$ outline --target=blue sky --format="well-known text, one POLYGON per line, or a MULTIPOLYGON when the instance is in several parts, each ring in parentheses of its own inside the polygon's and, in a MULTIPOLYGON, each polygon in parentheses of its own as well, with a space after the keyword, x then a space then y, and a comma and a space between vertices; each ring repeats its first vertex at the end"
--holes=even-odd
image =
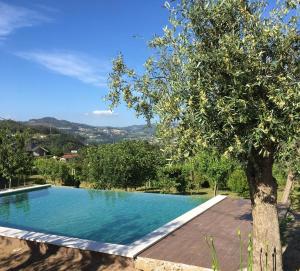
POLYGON ((134 112, 128 111, 123 104, 113 112, 108 111, 108 103, 102 101, 107 92, 107 75, 110 70, 112 60, 120 51, 124 54, 127 62, 131 67, 139 68, 150 53, 146 46, 146 42, 155 34, 160 34, 163 26, 167 24, 168 12, 163 7, 164 0, 91 0, 85 1, 63 0, 0 0, 0 116, 17 120, 25 120, 47 116, 96 125, 124 126, 134 124, 142 124, 145 120, 136 118, 134 112))

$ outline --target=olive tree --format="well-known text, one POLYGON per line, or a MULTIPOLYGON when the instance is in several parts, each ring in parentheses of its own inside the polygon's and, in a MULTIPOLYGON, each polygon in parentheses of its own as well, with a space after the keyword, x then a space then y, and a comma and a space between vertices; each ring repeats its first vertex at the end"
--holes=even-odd
POLYGON ((170 141, 170 148, 166 149, 173 157, 188 156, 192 154, 194 149, 199 146, 210 146, 228 155, 234 155, 245 165, 252 204, 254 251, 254 270, 260 270, 262 264, 271 268, 275 263, 277 270, 282 270, 282 256, 276 203, 277 199, 277 184, 272 175, 272 167, 275 155, 279 152, 282 143, 300 133, 300 83, 299 56, 300 38, 297 26, 300 18, 296 16, 299 9, 297 1, 279 1, 270 12, 266 12, 267 1, 227 0, 182 0, 164 4, 170 11, 170 24, 164 28, 164 35, 156 36, 148 43, 154 50, 153 56, 145 62, 143 75, 126 66, 122 54, 113 61, 113 69, 110 75, 110 92, 108 96, 114 107, 123 99, 127 105, 148 120, 154 117, 159 121, 160 138, 170 141))

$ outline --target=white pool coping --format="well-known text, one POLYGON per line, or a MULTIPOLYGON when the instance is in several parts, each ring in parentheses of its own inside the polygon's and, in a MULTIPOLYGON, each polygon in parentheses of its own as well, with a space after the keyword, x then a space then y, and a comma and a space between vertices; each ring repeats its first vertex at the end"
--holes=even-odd
POLYGON ((19 188, 5 189, 7 190, 0 191, 0 196, 3 195, 7 195, 12 194, 16 192, 21 192, 32 191, 46 188, 51 187, 51 184, 45 184, 43 185, 37 185, 25 187, 19 188))
POLYGON ((182 215, 136 241, 128 245, 113 244, 70 237, 48 234, 5 227, 0 227, 0 236, 32 241, 79 249, 92 251, 126 257, 133 258, 168 235, 181 227, 210 208, 226 198, 224 195, 219 195, 212 198, 182 215))

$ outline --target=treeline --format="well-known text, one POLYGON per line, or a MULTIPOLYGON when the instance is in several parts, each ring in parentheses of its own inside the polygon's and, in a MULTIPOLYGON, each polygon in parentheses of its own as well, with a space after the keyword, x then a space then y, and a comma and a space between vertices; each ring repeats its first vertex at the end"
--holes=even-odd
MULTIPOLYGON (((152 144, 145 141, 124 141, 113 144, 107 144, 91 147, 84 148, 80 155, 77 166, 77 170, 80 174, 79 178, 81 182, 88 182, 92 187, 104 189, 121 188, 123 189, 143 187, 164 192, 176 192, 183 193, 196 191, 204 187, 210 187, 216 195, 218 189, 228 189, 246 197, 249 193, 249 189, 244 168, 237 160, 220 155, 212 150, 202 149, 194 157, 180 163, 170 163, 166 158, 158 145, 152 144)), ((283 168, 278 164, 274 165, 274 175, 279 184, 284 184, 286 179, 283 168)))
POLYGON ((165 163, 165 161, 160 150, 157 145, 152 145, 145 141, 123 141, 113 144, 106 144, 95 146, 86 147, 81 150, 78 158, 72 160, 67 162, 61 161, 51 158, 40 158, 35 160, 34 165, 35 172, 49 182, 58 184, 79 186, 80 182, 83 182, 92 188, 105 189, 122 188, 120 189, 137 188, 143 186, 148 182, 152 181, 157 179, 159 170, 165 163))
POLYGON ((26 178, 31 174, 33 165, 33 159, 31 155, 26 151, 26 146, 29 136, 27 132, 20 132, 18 131, 14 133, 7 129, 0 129, 0 188, 4 188, 9 187, 9 188, 13 185, 19 185, 21 181, 25 182, 26 178))
MULTIPOLYGON (((146 141, 124 141, 113 144, 83 147, 79 153, 79 157, 68 162, 61 161, 51 158, 44 158, 34 159, 26 150, 26 144, 30 139, 30 135, 26 132, 12 132, 7 129, 0 129, 0 173, 1 187, 8 187, 12 183, 16 185, 23 181, 30 175, 40 175, 43 179, 36 179, 38 183, 49 182, 56 184, 69 185, 78 187, 80 183, 84 183, 92 187, 102 189, 111 189, 115 188, 126 189, 133 189, 140 188, 156 190, 167 193, 169 192, 192 193, 204 187, 210 187, 216 195, 218 189, 228 189, 245 196, 249 194, 244 168, 238 161, 220 155, 214 151, 206 149, 202 149, 193 157, 179 163, 170 163, 164 156, 159 145, 151 144, 146 141)), ((273 174, 279 184, 284 184, 286 179, 285 170, 279 164, 275 164, 273 174)))
MULTIPOLYGON (((183 193, 188 192, 196 192, 202 188, 211 188, 216 195, 219 190, 229 190, 238 194, 241 196, 249 197, 249 189, 244 168, 238 161, 223 156, 219 156, 218 154, 208 150, 201 150, 196 156, 184 162, 175 164, 167 164, 161 168, 158 174, 159 178, 155 181, 152 182, 153 188, 156 188, 163 192, 168 192, 175 191, 183 193)), ((284 185, 286 181, 285 169, 280 164, 276 163, 273 169, 273 174, 279 185, 284 185)))
POLYGON ((187 161, 179 163, 169 163, 158 145, 151 144, 145 141, 124 141, 113 144, 107 144, 85 148, 80 154, 80 158, 78 164, 80 174, 79 178, 81 182, 86 182, 96 188, 107 189, 118 188, 122 189, 144 187, 161 191, 162 192, 178 192, 182 193, 195 191, 203 187, 211 187, 217 193, 217 189, 230 189, 241 194, 248 194, 248 186, 244 171, 237 161, 221 156, 214 152, 207 150, 199 150, 199 154, 187 161))
MULTIPOLYGON (((75 162, 71 163, 67 163, 56 160, 51 157, 46 159, 35 159, 28 150, 28 146, 32 143, 32 130, 20 129, 17 126, 9 126, 9 128, 0 128, 0 188, 8 188, 24 184, 24 186, 29 177, 38 174, 44 177, 41 179, 35 178, 28 181, 35 180, 38 183, 43 183, 46 181, 55 183, 59 182, 64 185, 70 185, 79 186, 79 180, 75 178, 75 174, 77 167, 80 163, 75 162)), ((62 154, 64 150, 69 150, 78 146, 67 134, 65 139, 61 134, 53 148, 57 147, 57 153, 62 154)), ((11 123, 15 125, 15 121, 11 123)))
POLYGON ((51 128, 51 129, 48 127, 40 125, 32 126, 25 125, 24 123, 11 120, 1 120, 0 123, 0 129, 7 129, 12 132, 14 133, 17 132, 25 132, 25 131, 31 134, 36 133, 45 134, 43 135, 53 134, 57 134, 61 132, 59 130, 55 128, 51 128))
MULTIPOLYGON (((249 192, 248 185, 244 169, 239 162, 231 158, 219 155, 214 151, 206 149, 199 150, 198 154, 186 161, 179 163, 169 163, 161 151, 160 146, 143 141, 123 141, 117 143, 86 147, 79 152, 80 156, 70 162, 64 162, 53 159, 47 159, 41 158, 36 160, 34 164, 34 168, 37 174, 42 175, 48 182, 77 186, 81 183, 94 188, 101 189, 134 189, 141 188, 153 190, 158 190, 164 193, 174 192, 185 193, 193 193, 204 187, 209 187, 217 194, 218 189, 230 190, 244 196, 248 196, 249 192)), ((283 169, 276 164, 274 168, 274 174, 279 184, 284 184, 286 176, 283 169)))

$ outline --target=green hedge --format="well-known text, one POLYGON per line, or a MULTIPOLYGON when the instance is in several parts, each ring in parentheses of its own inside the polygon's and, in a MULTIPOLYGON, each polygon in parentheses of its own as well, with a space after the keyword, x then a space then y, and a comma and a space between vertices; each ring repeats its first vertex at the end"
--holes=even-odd
POLYGON ((234 169, 228 178, 227 185, 230 190, 239 194, 245 196, 249 194, 249 189, 247 180, 246 175, 244 170, 240 168, 236 168, 238 169, 234 169))

